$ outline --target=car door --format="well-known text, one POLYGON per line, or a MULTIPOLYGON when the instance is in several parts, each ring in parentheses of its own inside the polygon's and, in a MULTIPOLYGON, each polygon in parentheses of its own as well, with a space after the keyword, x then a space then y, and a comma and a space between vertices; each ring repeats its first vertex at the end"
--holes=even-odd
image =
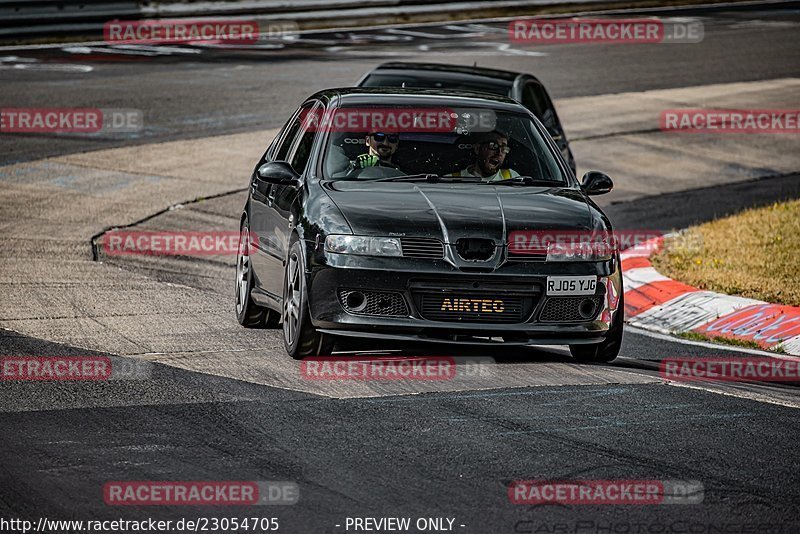
MULTIPOLYGON (((275 300, 282 298, 282 274, 284 257, 281 252, 283 248, 280 243, 281 236, 275 233, 275 219, 273 207, 276 190, 276 186, 259 178, 257 168, 253 174, 251 185, 250 223, 253 236, 251 240, 255 249, 250 258, 259 288, 275 300)), ((313 103, 300 108, 290 120, 285 128, 276 148, 270 157, 264 159, 259 165, 273 161, 287 161, 290 151, 301 129, 304 113, 310 109, 313 103)))
MULTIPOLYGON (((288 256, 289 242, 296 222, 292 207, 296 198, 300 193, 300 189, 294 185, 271 184, 267 196, 265 219, 266 230, 271 237, 270 243, 271 255, 278 260, 271 264, 271 269, 268 275, 271 279, 270 283, 281 297, 282 292, 285 263, 288 256)), ((323 109, 322 103, 314 103, 303 107, 300 116, 300 126, 293 131, 294 135, 286 153, 281 155, 280 161, 286 161, 300 178, 301 182, 305 179, 306 170, 318 129, 311 125, 319 123, 308 119, 309 116, 321 116, 323 109)))
POLYGON ((535 115, 542 122, 560 150, 564 158, 575 173, 575 164, 568 141, 558 117, 553 104, 542 84, 536 81, 530 80, 525 83, 522 88, 521 103, 535 115))

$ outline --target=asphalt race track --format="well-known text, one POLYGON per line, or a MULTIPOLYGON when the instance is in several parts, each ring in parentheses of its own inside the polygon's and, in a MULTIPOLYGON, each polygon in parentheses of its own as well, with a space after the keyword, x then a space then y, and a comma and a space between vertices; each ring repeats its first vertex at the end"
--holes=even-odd
POLYGON ((93 382, 0 382, 0 519, 29 519, 40 532, 87 532, 86 527, 38 525, 39 519, 58 520, 277 518, 280 533, 391 532, 347 527, 349 518, 445 518, 441 525, 407 531, 482 533, 695 533, 800 532, 800 396, 795 385, 668 382, 659 375, 658 362, 667 357, 743 357, 767 353, 693 341, 627 328, 620 357, 609 365, 578 365, 565 347, 473 349, 364 341, 339 348, 350 353, 388 351, 393 355, 454 355, 461 371, 450 381, 309 381, 283 350, 280 330, 244 330, 233 313, 234 256, 198 257, 109 256, 103 252, 103 232, 109 229, 236 231, 253 163, 303 98, 320 88, 350 85, 378 63, 397 60, 474 64, 531 72, 541 79, 553 97, 574 150, 579 174, 594 168, 609 172, 617 187, 598 201, 618 229, 671 230, 783 199, 800 198, 800 139, 795 135, 675 135, 658 131, 658 112, 673 107, 800 109, 800 9, 793 3, 732 10, 681 11, 672 15, 703 23, 704 39, 696 44, 584 44, 520 46, 510 44, 503 23, 471 23, 319 33, 265 48, 62 46, 0 50, 1 107, 83 107, 141 110, 144 128, 133 134, 0 134, 0 356, 106 356, 137 371, 130 379, 93 382), (296 504, 269 506, 111 506, 104 503, 104 485, 111 481, 281 481, 300 488, 296 504), (522 505, 510 503, 508 489, 514 480, 691 480, 703 486, 702 503, 667 505, 522 505))

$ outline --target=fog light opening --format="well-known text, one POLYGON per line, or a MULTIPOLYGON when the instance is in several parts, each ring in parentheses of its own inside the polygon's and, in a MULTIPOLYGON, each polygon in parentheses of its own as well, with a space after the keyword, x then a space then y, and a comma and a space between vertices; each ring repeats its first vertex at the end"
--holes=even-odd
POLYGON ((367 301, 365 295, 361 292, 357 291, 353 291, 347 295, 346 300, 346 305, 350 311, 359 312, 364 310, 367 305, 367 301))
POLYGON ((597 311, 597 305, 593 300, 589 299, 583 299, 580 304, 578 311, 582 318, 587 319, 594 317, 597 311))

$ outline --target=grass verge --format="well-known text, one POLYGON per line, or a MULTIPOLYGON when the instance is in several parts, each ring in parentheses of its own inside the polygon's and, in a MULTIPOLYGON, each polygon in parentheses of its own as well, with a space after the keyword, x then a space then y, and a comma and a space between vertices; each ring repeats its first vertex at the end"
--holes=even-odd
POLYGON ((690 228, 679 236, 665 241, 664 249, 652 257, 653 266, 660 272, 669 277, 702 289, 757 299, 771 303, 800 306, 800 203, 799 199, 748 210, 735 215, 690 228))
POLYGON ((710 336, 695 332, 683 332, 676 334, 677 336, 687 340, 696 341, 710 342, 742 347, 761 350, 766 350, 756 342, 749 340, 744 340, 732 338, 728 338, 719 336, 710 336))
POLYGON ((719 336, 709 336, 701 333, 693 332, 681 332, 674 334, 681 338, 693 341, 700 341, 754 349, 781 354, 788 354, 783 347, 777 346, 772 348, 766 349, 754 341, 723 337, 719 336))

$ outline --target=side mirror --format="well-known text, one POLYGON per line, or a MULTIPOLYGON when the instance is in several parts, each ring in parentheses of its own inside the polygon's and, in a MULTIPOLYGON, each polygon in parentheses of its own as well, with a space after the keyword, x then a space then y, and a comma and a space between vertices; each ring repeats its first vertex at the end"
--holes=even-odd
POLYGON ((301 183, 297 174, 288 163, 277 161, 265 163, 257 169, 257 176, 262 180, 269 183, 279 185, 287 185, 295 187, 299 187, 301 183))
POLYGON ((581 185, 581 189, 588 195, 600 195, 608 193, 613 189, 613 180, 607 175, 599 171, 588 171, 583 177, 581 185))

